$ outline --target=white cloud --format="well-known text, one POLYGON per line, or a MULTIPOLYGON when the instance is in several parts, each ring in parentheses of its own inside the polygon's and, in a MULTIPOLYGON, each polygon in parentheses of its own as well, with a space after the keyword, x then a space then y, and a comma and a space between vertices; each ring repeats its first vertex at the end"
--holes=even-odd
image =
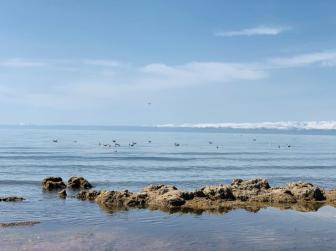
POLYGON ((99 59, 87 59, 82 61, 84 62, 82 63, 89 65, 104 67, 117 67, 121 65, 122 64, 118 61, 113 60, 99 59))
POLYGON ((281 67, 297 67, 310 65, 314 64, 318 64, 322 66, 332 66, 336 65, 336 52, 316 52, 312 53, 308 53, 294 56, 290 57, 276 58, 270 60, 273 65, 281 67))
POLYGON ((187 62, 183 64, 170 65, 162 63, 156 63, 137 66, 122 63, 122 67, 116 67, 119 61, 107 60, 66 60, 44 60, 39 62, 26 59, 11 59, 0 61, 0 67, 35 67, 48 66, 48 72, 40 71, 38 77, 30 76, 28 82, 24 75, 14 73, 13 82, 10 75, 3 76, 0 80, 0 101, 8 103, 14 103, 37 106, 70 109, 101 104, 117 98, 150 91, 163 90, 171 88, 184 88, 203 85, 220 85, 240 81, 257 81, 267 78, 273 71, 285 68, 304 67, 311 65, 331 66, 336 64, 336 52, 317 52, 288 57, 272 58, 268 60, 252 62, 232 63, 223 61, 213 62, 187 62))
POLYGON ((291 130, 295 129, 300 130, 313 130, 311 129, 320 130, 336 130, 336 121, 306 121, 302 122, 294 121, 282 121, 280 122, 271 122, 249 123, 211 123, 189 124, 175 125, 171 124, 163 125, 159 125, 156 127, 170 127, 193 128, 212 128, 233 129, 270 129, 287 130, 291 130))
POLYGON ((214 33, 215 36, 224 37, 243 36, 256 36, 265 35, 272 36, 277 35, 289 29, 288 27, 281 27, 263 26, 259 26, 257 27, 249 28, 240 30, 232 31, 219 31, 214 33))
POLYGON ((46 63, 39 61, 32 60, 19 58, 11 58, 13 59, 8 59, 0 61, 0 66, 6 67, 21 68, 22 68, 41 67, 46 65, 46 63))
POLYGON ((150 80, 154 82, 158 85, 181 86, 200 84, 223 83, 238 80, 258 80, 267 77, 267 73, 252 64, 237 64, 221 62, 192 62, 180 65, 173 65, 171 66, 163 64, 149 64, 139 69, 144 74, 145 80, 150 80))

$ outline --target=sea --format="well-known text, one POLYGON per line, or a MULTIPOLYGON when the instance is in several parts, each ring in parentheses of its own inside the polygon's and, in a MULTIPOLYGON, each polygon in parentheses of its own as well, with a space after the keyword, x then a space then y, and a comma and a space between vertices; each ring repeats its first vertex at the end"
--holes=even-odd
POLYGON ((59 199, 55 193, 43 192, 41 188, 41 180, 48 176, 61 176, 65 181, 72 176, 83 176, 93 184, 95 189, 140 191, 147 184, 172 184, 182 189, 193 190, 209 184, 229 184, 234 178, 250 179, 259 177, 267 179, 271 186, 285 185, 290 182, 303 180, 328 189, 336 187, 336 135, 335 131, 297 130, 238 130, 195 128, 174 128, 105 126, 0 126, 0 196, 17 195, 27 199, 22 202, 10 203, 0 202, 0 224, 19 221, 37 221, 41 223, 32 226, 0 227, 0 250, 295 250, 334 250, 336 243, 336 209, 331 206, 325 206, 315 211, 301 211, 272 208, 264 208, 253 212, 240 209, 224 212, 187 213, 154 211, 147 209, 134 209, 126 211, 109 212, 101 208, 94 202, 80 201, 70 196, 66 199, 59 199))

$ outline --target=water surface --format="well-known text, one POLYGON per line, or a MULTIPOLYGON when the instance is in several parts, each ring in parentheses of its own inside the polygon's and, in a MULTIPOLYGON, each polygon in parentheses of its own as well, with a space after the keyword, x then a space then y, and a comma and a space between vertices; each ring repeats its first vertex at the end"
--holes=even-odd
POLYGON ((316 212, 300 212, 267 208, 255 213, 237 210, 224 214, 172 214, 156 211, 143 210, 109 213, 101 209, 94 203, 84 202, 69 198, 65 200, 58 199, 54 194, 41 192, 40 181, 46 176, 56 175, 67 179, 73 175, 82 175, 94 184, 97 189, 127 189, 135 191, 150 183, 167 183, 191 190, 206 184, 228 183, 234 178, 247 178, 263 177, 268 179, 271 185, 282 185, 291 181, 305 180, 326 188, 336 187, 336 135, 249 134, 189 131, 179 132, 159 132, 128 130, 86 130, 47 128, 0 128, 1 143, 0 150, 0 195, 19 195, 28 199, 22 203, 0 203, 0 222, 7 222, 23 220, 39 220, 41 224, 30 227, 24 227, 0 229, 1 250, 33 249, 40 250, 71 250, 132 250, 136 249, 149 250, 187 250, 274 249, 283 250, 296 248, 304 250, 331 249, 335 246, 335 231, 336 210, 331 207, 324 207, 316 212), (121 146, 115 148, 113 140, 117 141, 121 146), (111 148, 99 144, 112 144, 111 148), (137 142, 134 147, 128 145, 133 142, 137 142), (52 139, 57 139, 59 143, 53 143, 52 139), (173 145, 179 143, 179 148, 173 145))

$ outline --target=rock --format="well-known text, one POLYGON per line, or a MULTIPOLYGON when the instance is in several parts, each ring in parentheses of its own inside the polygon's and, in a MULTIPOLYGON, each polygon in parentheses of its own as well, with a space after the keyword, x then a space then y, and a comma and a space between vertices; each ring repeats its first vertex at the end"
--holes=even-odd
POLYGON ((296 203, 297 201, 293 195, 289 190, 281 188, 277 188, 273 189, 269 189, 267 193, 262 193, 256 196, 253 196, 249 198, 249 201, 253 202, 270 203, 285 204, 296 203))
POLYGON ((297 200, 316 201, 322 201, 326 199, 326 198, 323 191, 318 187, 313 185, 314 184, 303 182, 298 182, 294 183, 289 183, 286 188, 290 191, 297 200))
POLYGON ((243 179, 234 179, 232 183, 231 184, 232 192, 235 198, 236 198, 242 201, 246 201, 261 194, 267 193, 270 188, 270 186, 267 180, 263 179, 241 180, 243 179))
POLYGON ((68 187, 72 189, 88 189, 92 188, 92 186, 85 178, 81 177, 73 176, 74 177, 70 177, 70 179, 68 181, 68 187))
POLYGON ((324 191, 325 197, 326 195, 326 200, 328 200, 328 201, 336 204, 336 189, 331 189, 333 190, 324 191))
POLYGON ((47 191, 60 190, 67 188, 61 177, 46 177, 42 182, 42 188, 47 191))
POLYGON ((2 223, 0 223, 0 227, 11 227, 26 226, 32 226, 36 224, 38 224, 41 222, 37 221, 20 221, 18 222, 2 223))
POLYGON ((58 192, 58 196, 61 198, 65 199, 67 197, 67 193, 65 189, 61 190, 63 191, 58 192))
POLYGON ((232 192, 232 188, 230 186, 224 185, 219 185, 217 186, 206 186, 197 191, 196 190, 196 194, 201 195, 200 197, 206 197, 213 200, 219 199, 228 200, 234 200, 235 198, 232 192))
POLYGON ((9 196, 5 197, 0 197, 0 202, 16 202, 25 200, 26 199, 22 197, 12 196, 9 196))
POLYGON ((267 189, 271 188, 267 180, 258 178, 259 179, 246 180, 238 179, 234 179, 231 185, 233 189, 251 190, 255 189, 258 190, 267 189))
POLYGON ((106 191, 100 192, 100 193, 96 198, 96 202, 101 205, 107 208, 113 209, 114 208, 119 208, 136 207, 140 207, 144 206, 146 202, 147 194, 145 193, 134 193, 130 192, 127 190, 123 191, 106 191))
POLYGON ((171 185, 150 185, 146 187, 140 192, 131 192, 127 190, 121 191, 94 191, 84 190, 77 193, 76 198, 84 200, 95 200, 98 204, 112 212, 119 210, 126 210, 130 208, 147 208, 155 210, 160 210, 172 212, 188 212, 201 213, 204 211, 222 213, 239 208, 252 212, 256 212, 262 208, 270 207, 276 207, 282 209, 292 209, 302 211, 308 211, 317 210, 325 204, 336 205, 336 190, 322 190, 318 187, 311 184, 302 182, 292 183, 284 187, 277 187, 271 188, 267 180, 263 179, 244 180, 240 179, 236 179, 229 185, 204 186, 194 192, 182 191, 171 185))
POLYGON ((185 202, 185 197, 190 197, 190 193, 182 192, 178 190, 175 186, 169 185, 151 185, 149 186, 144 188, 144 192, 147 192, 147 204, 155 208, 157 207, 162 208, 162 207, 169 208, 179 207, 183 205, 185 202))
POLYGON ((101 192, 102 191, 90 190, 83 190, 79 192, 74 196, 78 199, 83 200, 90 200, 92 201, 96 199, 101 192))

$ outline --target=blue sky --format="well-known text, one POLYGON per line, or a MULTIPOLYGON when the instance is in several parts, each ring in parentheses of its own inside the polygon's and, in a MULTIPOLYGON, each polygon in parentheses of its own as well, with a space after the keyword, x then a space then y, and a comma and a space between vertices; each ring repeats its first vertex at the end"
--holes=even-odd
POLYGON ((116 1, 32 0, 28 1, 6 0, 0 2, 0 112, 0 124, 72 124, 119 125, 248 122, 279 121, 306 121, 335 120, 336 96, 336 31, 335 1, 270 1, 202 1, 196 0, 184 1, 170 0, 116 1))

